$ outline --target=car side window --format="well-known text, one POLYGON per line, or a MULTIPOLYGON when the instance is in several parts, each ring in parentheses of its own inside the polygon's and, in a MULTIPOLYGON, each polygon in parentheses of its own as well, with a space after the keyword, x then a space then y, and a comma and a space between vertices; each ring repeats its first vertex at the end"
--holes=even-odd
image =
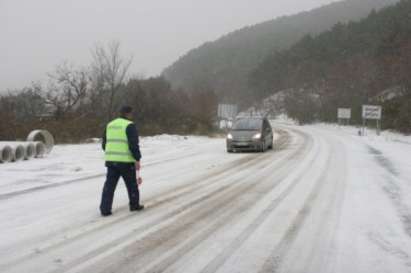
POLYGON ((265 119, 264 121, 265 127, 264 125, 265 129, 265 130, 270 131, 271 131, 271 127, 268 121, 268 120, 265 119))

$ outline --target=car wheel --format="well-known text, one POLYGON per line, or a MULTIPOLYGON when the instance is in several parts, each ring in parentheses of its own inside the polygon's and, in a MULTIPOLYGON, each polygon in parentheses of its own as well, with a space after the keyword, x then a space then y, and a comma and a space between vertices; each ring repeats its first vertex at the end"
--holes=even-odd
POLYGON ((266 147, 265 142, 262 142, 262 144, 260 152, 263 153, 266 151, 266 147))

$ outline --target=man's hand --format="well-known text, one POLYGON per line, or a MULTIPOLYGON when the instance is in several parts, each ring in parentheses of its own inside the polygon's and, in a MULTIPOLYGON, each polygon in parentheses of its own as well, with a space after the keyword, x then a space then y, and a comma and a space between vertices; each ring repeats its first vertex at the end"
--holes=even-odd
POLYGON ((136 170, 138 171, 142 168, 141 167, 140 161, 136 161, 135 166, 136 170))

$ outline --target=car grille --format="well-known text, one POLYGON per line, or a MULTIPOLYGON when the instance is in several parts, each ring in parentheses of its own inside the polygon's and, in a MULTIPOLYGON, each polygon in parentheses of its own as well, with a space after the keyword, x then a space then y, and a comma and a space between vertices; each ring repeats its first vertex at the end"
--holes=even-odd
POLYGON ((235 140, 233 141, 241 141, 239 142, 243 141, 247 141, 246 142, 253 140, 251 138, 247 137, 237 137, 233 139, 235 140))

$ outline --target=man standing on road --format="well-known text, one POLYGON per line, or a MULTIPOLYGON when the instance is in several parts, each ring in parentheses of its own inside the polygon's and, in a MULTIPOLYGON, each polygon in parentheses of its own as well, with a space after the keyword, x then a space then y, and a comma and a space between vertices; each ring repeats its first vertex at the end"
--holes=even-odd
POLYGON ((107 126, 103 136, 102 147, 105 152, 105 158, 107 170, 107 177, 103 189, 100 207, 101 215, 106 216, 111 215, 112 206, 114 194, 119 178, 122 177, 127 188, 129 199, 129 205, 130 211, 136 211, 143 210, 144 206, 139 203, 139 192, 136 175, 136 170, 140 170, 140 163, 141 155, 139 147, 139 138, 137 129, 132 121, 133 117, 132 113, 133 109, 129 106, 123 106, 120 111, 120 117, 110 122, 107 126))

